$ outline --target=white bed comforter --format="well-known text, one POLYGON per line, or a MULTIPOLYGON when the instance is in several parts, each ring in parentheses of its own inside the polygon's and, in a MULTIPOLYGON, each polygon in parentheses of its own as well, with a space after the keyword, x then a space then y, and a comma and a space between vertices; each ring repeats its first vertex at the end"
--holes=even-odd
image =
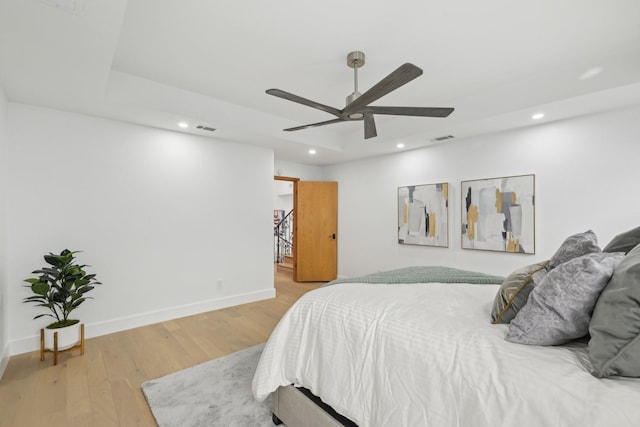
POLYGON ((585 344, 574 343, 555 347, 527 346, 504 341, 507 325, 490 325, 490 306, 497 291, 498 285, 444 284, 440 283, 389 285, 351 284, 324 287, 306 294, 285 314, 266 344, 253 380, 253 394, 261 401, 280 386, 292 384, 308 388, 339 412, 363 427, 373 426, 494 427, 498 426, 595 427, 640 426, 640 378, 597 379, 589 373, 585 344))

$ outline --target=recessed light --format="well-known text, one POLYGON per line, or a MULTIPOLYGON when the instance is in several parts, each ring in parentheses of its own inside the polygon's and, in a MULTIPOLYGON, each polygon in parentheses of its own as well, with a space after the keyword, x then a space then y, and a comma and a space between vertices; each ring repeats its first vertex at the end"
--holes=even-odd
POLYGON ((600 74, 603 70, 603 66, 598 66, 589 69, 584 72, 579 76, 580 80, 587 80, 595 77, 600 74))
POLYGON ((399 143, 395 146, 398 148, 404 148, 405 146, 405 144, 403 143, 399 143))
POLYGON ((316 150, 314 149, 309 149, 308 153, 311 155, 315 155, 316 154, 316 150))
POLYGON ((543 118, 544 117, 544 113, 534 113, 531 118, 534 120, 539 120, 543 118))
POLYGON ((178 125, 181 128, 187 128, 190 126, 185 122, 179 122, 178 125))

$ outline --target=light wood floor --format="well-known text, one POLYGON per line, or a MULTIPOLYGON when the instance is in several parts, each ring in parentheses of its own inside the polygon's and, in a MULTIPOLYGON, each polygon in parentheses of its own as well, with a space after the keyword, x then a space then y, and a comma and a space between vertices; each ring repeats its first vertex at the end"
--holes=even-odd
POLYGON ((52 356, 48 355, 44 362, 39 361, 39 351, 12 357, 0 383, 0 427, 47 426, 156 426, 155 422, 142 393, 140 387, 143 382, 264 342, 286 310, 303 294, 318 287, 321 283, 293 283, 290 274, 275 272, 275 282, 277 297, 273 299, 205 313, 86 340, 85 356, 79 356, 77 352, 63 354, 57 366, 53 366, 52 356))

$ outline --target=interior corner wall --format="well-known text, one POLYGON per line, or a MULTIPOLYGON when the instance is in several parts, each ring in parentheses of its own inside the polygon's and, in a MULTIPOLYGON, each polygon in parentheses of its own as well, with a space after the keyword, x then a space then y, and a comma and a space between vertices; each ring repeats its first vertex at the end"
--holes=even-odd
POLYGON ((274 163, 274 175, 275 175, 293 178, 298 178, 304 181, 319 181, 323 179, 323 168, 319 166, 308 165, 292 162, 277 160, 274 163))
POLYGON ((92 292, 93 299, 87 301, 71 315, 86 323, 89 337, 275 296, 272 259, 273 150, 21 104, 8 103, 8 127, 9 177, 12 183, 8 191, 8 283, 9 338, 11 355, 38 349, 37 332, 52 319, 31 319, 42 311, 21 301, 29 292, 19 285, 34 269, 43 267, 43 254, 69 249, 82 251, 77 257, 103 283, 92 292))
POLYGON ((640 153, 640 106, 499 133, 484 135, 377 158, 324 167, 324 178, 339 181, 338 267, 340 276, 356 276, 382 270, 415 265, 441 265, 505 275, 516 268, 550 258, 567 236, 590 229, 597 234, 601 248, 615 235, 639 225, 640 200, 636 195, 636 185, 640 180, 640 169, 637 165, 640 153), (535 173, 535 254, 529 255, 461 249, 461 181, 518 175, 535 173), (397 188, 402 186, 437 183, 449 182, 449 248, 398 245, 397 188))
POLYGON ((6 234, 7 230, 6 219, 7 206, 6 201, 7 197, 8 179, 7 169, 8 165, 7 156, 7 138, 6 131, 7 101, 2 86, 0 86, 0 377, 1 379, 7 365, 9 357, 8 332, 8 325, 7 288, 8 284, 7 275, 7 267, 6 234))
MULTIPOLYGON (((308 165, 292 162, 278 160, 274 160, 274 176, 281 176, 291 178, 297 178, 303 181, 318 181, 322 180, 322 168, 318 166, 308 165)), ((293 183, 291 182, 274 180, 274 190, 273 205, 275 210, 284 210, 286 215, 293 207, 293 183), (287 191, 283 191, 286 187, 287 191)))

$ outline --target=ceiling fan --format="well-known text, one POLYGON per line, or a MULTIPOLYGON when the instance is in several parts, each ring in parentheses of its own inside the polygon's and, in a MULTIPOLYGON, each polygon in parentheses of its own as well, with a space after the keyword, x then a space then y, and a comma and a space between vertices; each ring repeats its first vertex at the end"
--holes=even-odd
POLYGON ((346 98, 346 107, 341 110, 301 97, 279 89, 268 89, 265 93, 324 111, 337 117, 331 120, 284 129, 284 131, 294 131, 331 124, 349 121, 364 120, 364 138, 369 139, 377 136, 374 114, 411 116, 434 117, 447 117, 453 112, 455 108, 423 107, 397 107, 375 106, 368 105, 423 74, 422 69, 408 62, 402 65, 363 94, 358 91, 358 69, 365 64, 365 54, 359 51, 354 51, 347 54, 347 65, 354 70, 354 92, 346 98))

